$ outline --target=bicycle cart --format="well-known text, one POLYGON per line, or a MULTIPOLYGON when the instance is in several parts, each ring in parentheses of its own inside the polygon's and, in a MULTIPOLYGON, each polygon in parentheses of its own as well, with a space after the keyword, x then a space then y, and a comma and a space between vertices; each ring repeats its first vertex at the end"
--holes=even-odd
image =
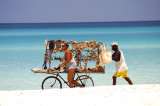
MULTIPOLYGON (((99 56, 102 51, 102 46, 105 47, 102 43, 94 41, 79 42, 73 41, 67 41, 69 40, 65 41, 70 45, 69 48, 72 52, 78 67, 76 72, 75 73, 74 80, 75 80, 86 87, 93 86, 94 86, 94 83, 92 77, 90 77, 91 72, 92 73, 99 74, 104 74, 105 72, 105 64, 104 66, 100 65, 100 56, 99 56)), ((60 64, 56 62, 62 62, 63 60, 63 56, 57 54, 61 54, 61 44, 65 42, 64 40, 60 41, 62 40, 53 41, 55 40, 46 40, 44 44, 44 45, 46 49, 44 57, 44 61, 43 68, 41 69, 37 68, 31 69, 34 73, 44 73, 53 75, 45 78, 42 82, 41 88, 44 89, 62 88, 62 81, 69 86, 68 81, 67 81, 59 74, 63 73, 67 73, 65 70, 65 68, 61 69, 59 68, 61 67, 54 67, 53 69, 53 66, 57 66, 60 64), (53 65, 52 62, 55 62, 53 65)), ((74 87, 76 87, 75 84, 74 87)))

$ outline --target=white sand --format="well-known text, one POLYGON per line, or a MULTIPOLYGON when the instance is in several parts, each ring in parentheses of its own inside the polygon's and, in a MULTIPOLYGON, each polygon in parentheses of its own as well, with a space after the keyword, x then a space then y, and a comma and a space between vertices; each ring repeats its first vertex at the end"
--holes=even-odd
POLYGON ((157 85, 134 85, 132 86, 128 85, 110 86, 106 86, 87 88, 78 88, 68 89, 70 88, 51 90, 35 90, 15 91, 0 91, 0 106, 32 106, 30 105, 39 106, 89 106, 138 106, 160 106, 160 84, 155 84, 157 85))

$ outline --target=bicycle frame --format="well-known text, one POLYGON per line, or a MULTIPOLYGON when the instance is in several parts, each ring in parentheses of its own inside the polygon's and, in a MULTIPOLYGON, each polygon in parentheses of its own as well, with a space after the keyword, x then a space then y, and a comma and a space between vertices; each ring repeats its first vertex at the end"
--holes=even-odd
MULTIPOLYGON (((63 82, 69 86, 69 82, 64 79, 59 73, 55 74, 52 74, 56 76, 57 79, 59 77, 63 82)), ((75 78, 75 74, 79 77, 77 77, 80 82, 81 82, 82 86, 83 84, 82 80, 87 79, 89 78, 86 78, 80 79, 79 75, 77 74, 79 73, 75 73, 73 79, 75 78)), ((91 78, 91 77, 90 76, 90 78, 91 78)))
POLYGON ((62 81, 63 79, 63 82, 69 86, 68 81, 67 81, 62 77, 61 76, 58 72, 56 75, 56 79, 57 78, 59 77, 62 81))

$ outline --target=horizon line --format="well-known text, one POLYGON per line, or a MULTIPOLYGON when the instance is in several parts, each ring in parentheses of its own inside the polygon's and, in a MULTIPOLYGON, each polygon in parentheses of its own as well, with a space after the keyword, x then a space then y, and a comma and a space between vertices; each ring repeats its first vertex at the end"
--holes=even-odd
POLYGON ((137 22, 160 22, 160 20, 142 20, 144 21, 140 20, 138 21, 101 21, 87 22, 35 22, 37 23, 32 22, 20 23, 0 23, 0 25, 5 24, 77 24, 90 23, 130 23, 134 22, 132 23, 137 22))

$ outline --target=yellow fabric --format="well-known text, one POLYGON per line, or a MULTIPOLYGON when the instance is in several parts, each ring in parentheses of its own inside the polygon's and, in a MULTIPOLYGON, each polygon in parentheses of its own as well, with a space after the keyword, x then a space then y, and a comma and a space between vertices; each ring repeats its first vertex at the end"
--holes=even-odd
POLYGON ((113 75, 116 77, 124 78, 129 76, 128 75, 127 70, 122 72, 117 72, 113 75))

